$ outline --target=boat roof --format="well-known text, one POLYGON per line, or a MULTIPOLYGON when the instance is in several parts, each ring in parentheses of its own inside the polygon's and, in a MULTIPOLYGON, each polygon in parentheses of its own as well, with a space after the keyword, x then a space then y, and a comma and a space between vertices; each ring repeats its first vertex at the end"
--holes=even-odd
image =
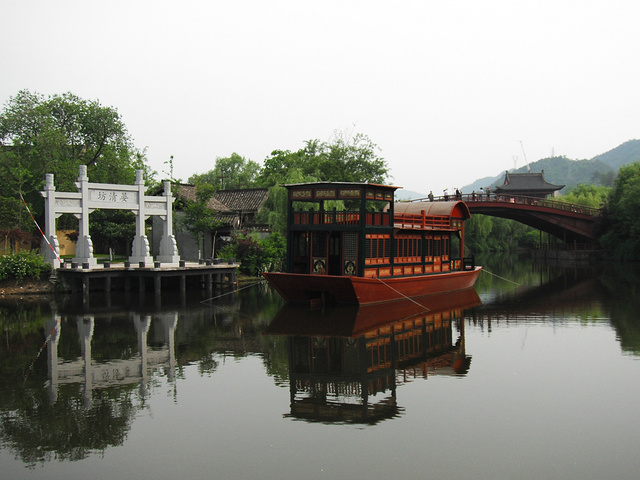
POLYGON ((456 217, 466 219, 470 218, 470 212, 468 207, 464 201, 438 201, 436 202, 424 201, 418 202, 396 202, 394 205, 394 214, 420 214, 423 210, 427 216, 445 216, 456 217))

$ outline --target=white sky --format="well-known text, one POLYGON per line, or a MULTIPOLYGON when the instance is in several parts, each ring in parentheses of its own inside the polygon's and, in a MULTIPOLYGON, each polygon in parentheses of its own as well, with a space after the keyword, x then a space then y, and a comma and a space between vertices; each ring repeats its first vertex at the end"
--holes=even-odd
POLYGON ((330 140, 335 130, 364 133, 379 146, 393 177, 392 183, 421 193, 459 187, 525 163, 520 141, 530 162, 555 154, 574 159, 590 158, 640 136, 640 4, 639 0, 421 1, 187 0, 176 1, 99 0, 0 0, 0 104, 23 88, 46 95, 67 92, 117 108, 138 148, 148 147, 149 163, 161 174, 170 155, 174 156, 174 175, 185 180, 192 174, 212 170, 215 159, 235 152, 259 163, 275 149, 298 150, 309 139, 330 140))

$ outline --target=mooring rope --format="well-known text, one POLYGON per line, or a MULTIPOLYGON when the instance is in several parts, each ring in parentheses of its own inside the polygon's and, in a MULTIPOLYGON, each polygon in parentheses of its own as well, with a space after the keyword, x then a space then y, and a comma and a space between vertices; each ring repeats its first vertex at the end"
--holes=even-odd
POLYGON ((504 277, 502 277, 498 275, 488 271, 483 267, 482 271, 498 278, 514 284, 518 286, 522 286, 522 285, 518 283, 508 279, 504 277))
POLYGON ((34 223, 40 232, 42 236, 56 257, 60 263, 63 263, 62 260, 58 254, 55 249, 51 244, 49 240, 43 232, 28 206, 21 192, 20 193, 19 193, 22 200, 24 204, 34 223))
POLYGON ((264 284, 266 280, 262 280, 238 289, 233 290, 211 298, 204 300, 203 300, 199 303, 203 304, 224 297, 224 296, 232 294, 237 293, 240 291, 257 285, 264 284))
POLYGON ((400 295, 414 303, 419 306, 425 309, 426 312, 432 311, 429 308, 423 305, 411 298, 394 288, 382 280, 378 277, 376 277, 378 281, 382 282, 381 283, 400 295))
POLYGON ((58 328, 60 323, 60 319, 58 319, 55 325, 48 336, 46 338, 40 349, 25 373, 24 378, 25 383, 30 374, 36 362, 40 356, 42 352, 47 345, 51 338, 55 333, 57 328, 58 328))

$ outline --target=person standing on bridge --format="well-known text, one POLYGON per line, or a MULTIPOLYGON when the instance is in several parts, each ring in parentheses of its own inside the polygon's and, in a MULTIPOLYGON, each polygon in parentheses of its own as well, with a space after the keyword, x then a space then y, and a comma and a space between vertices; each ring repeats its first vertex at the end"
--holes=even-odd
POLYGON ((434 200, 434 196, 431 190, 428 195, 428 198, 430 202, 433 202, 434 200))

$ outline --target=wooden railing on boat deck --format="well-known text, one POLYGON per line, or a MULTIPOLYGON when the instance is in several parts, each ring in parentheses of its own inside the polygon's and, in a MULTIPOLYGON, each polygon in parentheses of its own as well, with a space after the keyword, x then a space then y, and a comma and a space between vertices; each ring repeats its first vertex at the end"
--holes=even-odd
MULTIPOLYGON (((293 213, 293 225, 359 225, 360 217, 359 212, 351 211, 326 211, 322 212, 310 210, 311 211, 298 211, 293 213)), ((428 216, 423 212, 420 214, 395 214, 394 219, 394 226, 399 228, 412 229, 422 229, 426 228, 435 229, 451 229, 451 217, 447 216, 428 216)), ((367 226, 390 226, 390 214, 387 212, 367 212, 365 215, 367 226)))
POLYGON ((426 228, 437 229, 447 229, 451 228, 451 217, 447 216, 428 216, 423 212, 420 214, 396 214, 394 217, 394 223, 396 227, 403 228, 409 228, 422 229, 426 228))
MULTIPOLYGON (((356 211, 326 211, 322 212, 310 210, 311 211, 298 211, 293 213, 293 225, 359 225, 360 219, 360 214, 356 211)), ((367 212, 365 216, 366 225, 379 226, 390 226, 390 214, 386 212, 367 212)))

